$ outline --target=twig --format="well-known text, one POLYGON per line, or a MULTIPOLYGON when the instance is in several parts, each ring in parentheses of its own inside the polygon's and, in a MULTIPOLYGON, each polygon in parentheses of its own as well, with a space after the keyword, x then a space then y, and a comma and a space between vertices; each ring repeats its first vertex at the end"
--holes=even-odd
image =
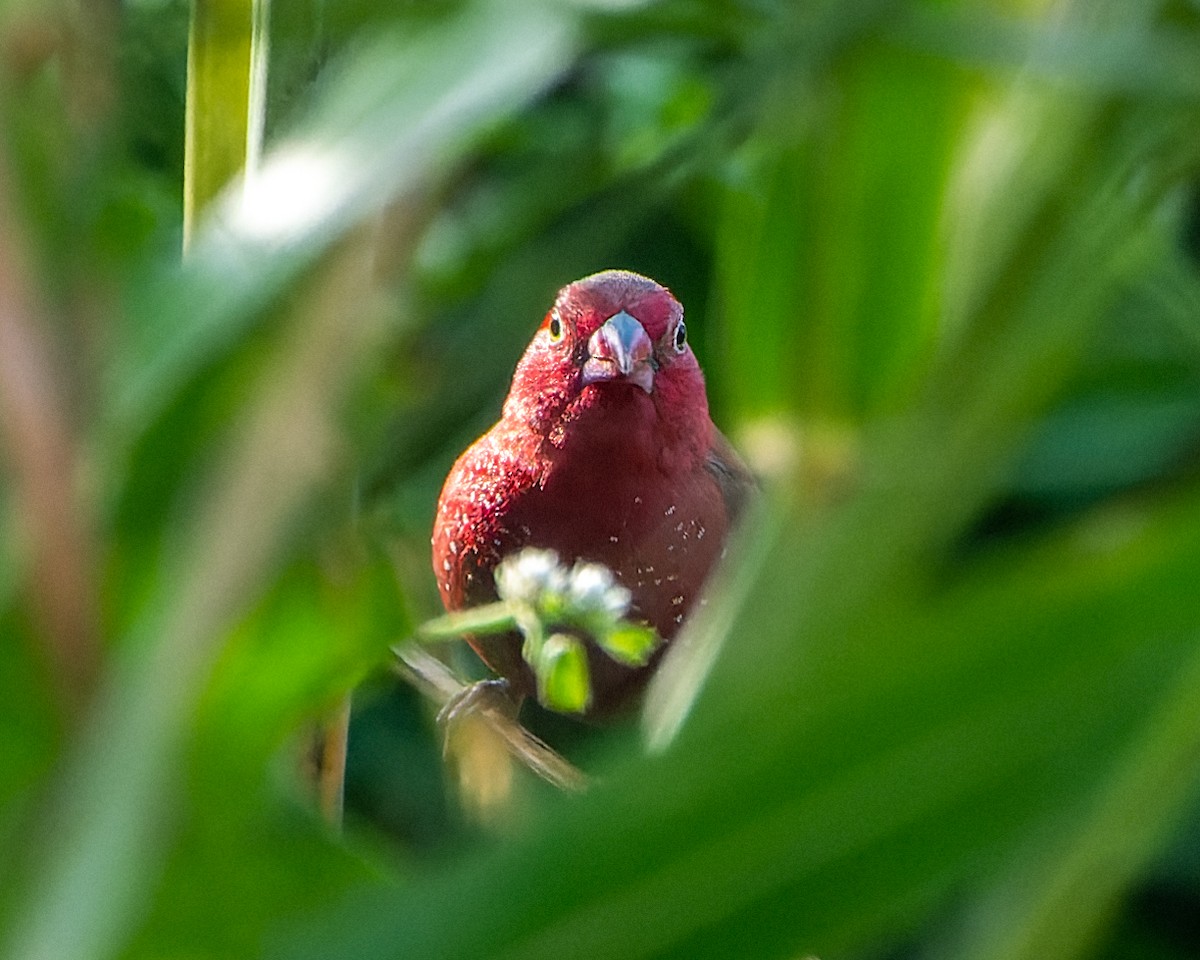
MULTIPOLYGON (((511 717, 498 709, 484 704, 474 711, 500 738, 512 756, 545 781, 564 791, 581 792, 588 786, 588 779, 581 771, 511 717)), ((469 685, 463 683, 439 660, 416 644, 408 643, 392 647, 394 656, 393 671, 441 706, 463 695, 469 685)))

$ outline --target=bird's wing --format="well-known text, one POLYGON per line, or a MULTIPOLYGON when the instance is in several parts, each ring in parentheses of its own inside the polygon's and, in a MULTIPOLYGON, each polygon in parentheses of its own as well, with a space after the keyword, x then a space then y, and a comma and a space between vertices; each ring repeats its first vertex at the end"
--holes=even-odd
POLYGON ((759 486, 757 480, 729 442, 720 431, 714 428, 712 439, 704 467, 716 480, 726 506, 731 526, 735 523, 759 486))

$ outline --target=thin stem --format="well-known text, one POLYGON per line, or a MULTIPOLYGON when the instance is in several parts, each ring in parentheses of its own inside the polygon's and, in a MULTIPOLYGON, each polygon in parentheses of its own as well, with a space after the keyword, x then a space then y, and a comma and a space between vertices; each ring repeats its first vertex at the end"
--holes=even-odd
MULTIPOLYGON (((90 517, 76 494, 80 459, 64 396, 66 377, 45 335, 45 317, 7 190, 0 186, 0 442, 13 480, 13 496, 31 546, 32 560, 29 581, 65 715, 77 717, 89 701, 100 667, 100 636, 90 517)), ((0 156, 0 185, 7 183, 5 157, 0 156)))
POLYGON ((344 803, 344 783, 351 704, 351 697, 348 693, 342 700, 335 711, 317 730, 319 756, 315 779, 318 805, 323 817, 336 831, 342 827, 344 803))
POLYGON ((493 634, 516 629, 518 614, 513 605, 505 601, 498 601, 493 603, 471 608, 467 610, 449 613, 426 622, 417 629, 417 639, 423 643, 435 643, 448 640, 458 639, 467 634, 493 634))
MULTIPOLYGON (((588 785, 588 779, 581 771, 511 717, 496 709, 483 706, 476 713, 500 738, 511 755, 539 777, 557 788, 570 792, 582 792, 588 785)), ((463 696, 469 685, 463 683, 439 660, 416 644, 409 643, 392 647, 394 672, 442 706, 463 696)))

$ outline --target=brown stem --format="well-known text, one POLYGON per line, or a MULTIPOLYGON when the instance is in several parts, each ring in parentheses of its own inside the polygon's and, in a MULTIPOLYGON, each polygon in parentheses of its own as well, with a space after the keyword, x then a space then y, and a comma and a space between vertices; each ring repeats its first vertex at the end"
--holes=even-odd
MULTIPOLYGON (((91 535, 76 494, 77 453, 63 395, 64 379, 44 333, 43 311, 27 268, 27 261, 9 198, 0 186, 0 429, 7 452, 16 505, 32 554, 31 585, 41 628, 66 714, 77 715, 90 694, 99 666, 99 635, 91 535)), ((0 156, 0 185, 10 182, 4 175, 4 158, 0 156)))
POLYGON ((324 818, 336 830, 341 830, 344 806, 344 785, 351 698, 348 694, 343 699, 334 712, 318 730, 319 741, 318 746, 319 754, 316 773, 316 789, 318 806, 324 818))

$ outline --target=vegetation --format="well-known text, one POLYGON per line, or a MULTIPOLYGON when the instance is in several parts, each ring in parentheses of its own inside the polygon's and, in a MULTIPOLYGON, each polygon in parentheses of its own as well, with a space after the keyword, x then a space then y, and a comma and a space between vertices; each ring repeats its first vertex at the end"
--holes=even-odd
POLYGON ((0 6, 0 869, 0 955, 9 958, 749 958, 895 956, 984 960, 1195 956, 1200 904, 1200 225, 1200 9, 1193 0, 660 0, 446 0, 301 2, 29 0, 0 6), (445 766, 432 704, 391 675, 391 647, 439 612, 427 546, 437 489, 455 455, 494 419, 515 360, 561 284, 608 266, 635 269, 666 283, 685 305, 715 415, 763 475, 768 496, 635 720, 603 732, 534 714, 529 721, 589 774, 586 792, 559 791, 501 763, 482 740, 445 766), (353 689, 344 832, 315 813, 297 756, 353 689))

